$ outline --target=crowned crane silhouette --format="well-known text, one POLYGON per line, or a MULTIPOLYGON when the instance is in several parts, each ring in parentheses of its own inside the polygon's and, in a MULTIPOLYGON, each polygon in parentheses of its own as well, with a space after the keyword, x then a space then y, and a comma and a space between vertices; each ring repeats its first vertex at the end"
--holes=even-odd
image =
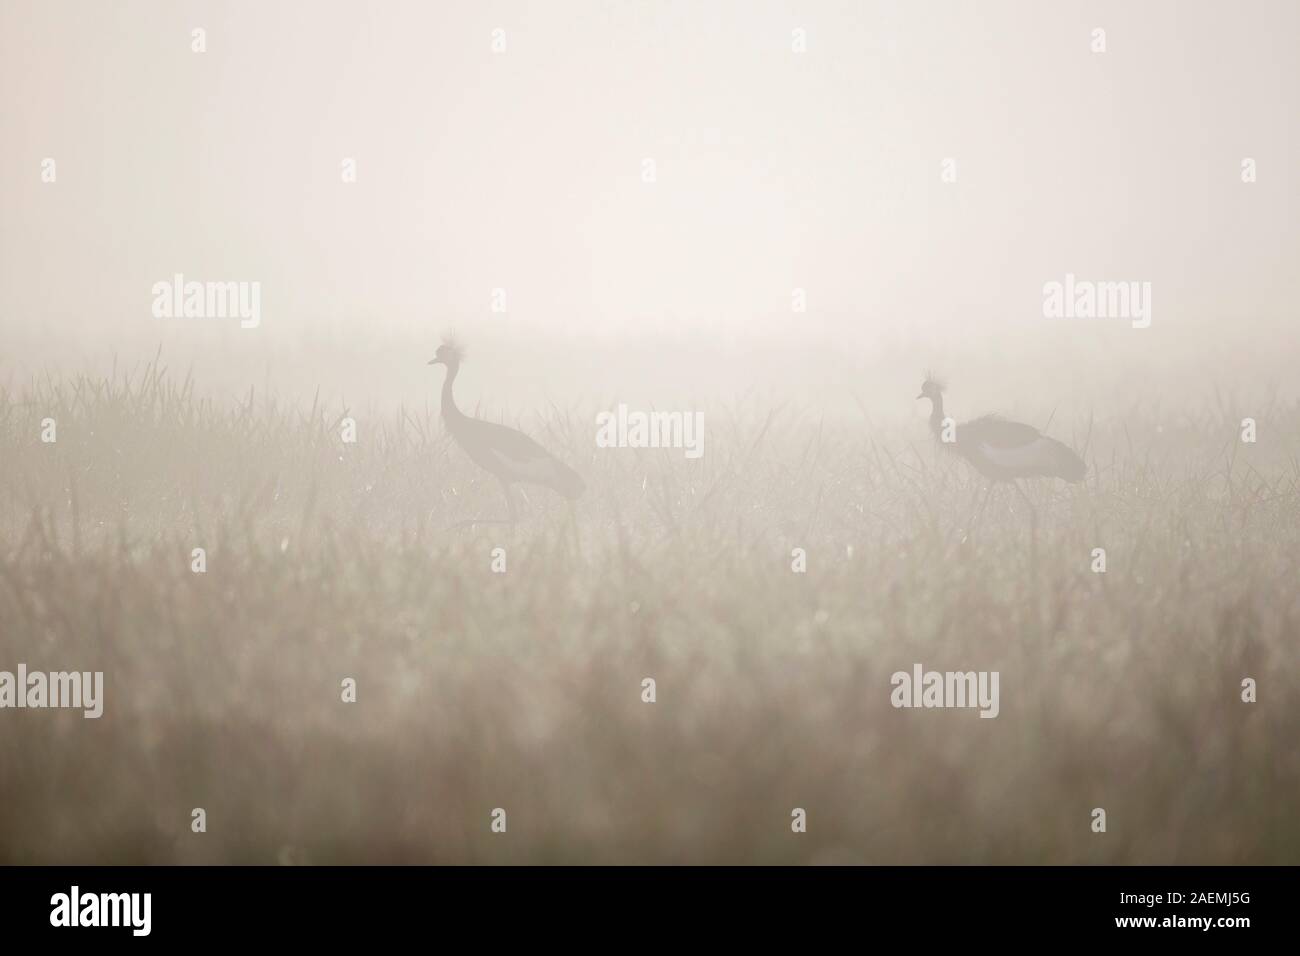
POLYGON ((984 499, 986 505, 994 483, 1009 482, 1029 507, 1036 520, 1035 508, 1018 483, 1018 479, 1033 477, 1057 477, 1071 483, 1079 482, 1086 476, 1086 464, 1072 449, 1029 425, 1008 420, 996 415, 986 415, 962 424, 953 423, 945 418, 943 398, 944 385, 927 375, 917 399, 929 399, 932 405, 929 424, 941 447, 961 457, 989 481, 989 490, 984 499))
POLYGON ((586 485, 578 474, 521 431, 466 415, 457 408, 453 394, 453 385, 465 356, 463 348, 453 340, 445 340, 427 365, 443 365, 446 371, 441 394, 441 415, 456 444, 478 465, 495 476, 500 481, 509 509, 509 522, 466 521, 454 527, 483 523, 516 523, 518 517, 511 487, 517 483, 545 486, 554 490, 571 502, 581 496, 586 485))

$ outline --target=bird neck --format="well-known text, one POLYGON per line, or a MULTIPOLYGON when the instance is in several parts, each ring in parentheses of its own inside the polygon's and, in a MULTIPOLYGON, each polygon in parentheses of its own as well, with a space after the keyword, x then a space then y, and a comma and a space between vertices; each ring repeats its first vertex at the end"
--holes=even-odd
POLYGON ((459 370, 458 364, 448 364, 441 393, 441 413, 445 419, 458 419, 464 417, 456 405, 453 393, 453 384, 459 370))
POLYGON ((944 408, 942 395, 936 395, 931 398, 932 404, 932 410, 929 421, 931 429, 937 433, 942 429, 942 425, 944 418, 944 408))

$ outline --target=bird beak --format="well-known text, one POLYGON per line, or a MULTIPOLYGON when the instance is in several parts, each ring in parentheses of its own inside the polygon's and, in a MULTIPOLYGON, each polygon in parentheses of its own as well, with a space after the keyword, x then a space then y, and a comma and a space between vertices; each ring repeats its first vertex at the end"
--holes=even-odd
POLYGON ((916 397, 918 400, 926 397, 924 393, 919 393, 916 397))
POLYGON ((438 364, 443 364, 443 360, 435 357, 435 358, 431 360, 426 364, 431 366, 438 364))

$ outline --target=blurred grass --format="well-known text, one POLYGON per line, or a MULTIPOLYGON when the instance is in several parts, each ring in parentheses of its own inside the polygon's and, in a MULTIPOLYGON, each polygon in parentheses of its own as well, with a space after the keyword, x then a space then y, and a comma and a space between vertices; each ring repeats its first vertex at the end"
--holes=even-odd
POLYGON ((107 706, 98 722, 69 711, 0 711, 0 863, 433 862, 1300 863, 1300 704, 1296 666, 1300 415, 1275 401, 1263 411, 1258 445, 1239 443, 1237 409, 1149 410, 1075 429, 1092 469, 1084 486, 1036 483, 1037 541, 1024 503, 1004 488, 970 529, 974 475, 933 450, 922 429, 892 434, 787 408, 709 416, 703 460, 668 451, 595 450, 592 410, 517 421, 589 479, 575 518, 548 491, 529 491, 521 526, 444 530, 464 518, 504 516, 499 488, 450 443, 432 407, 377 416, 344 409, 287 407, 252 393, 234 408, 206 400, 155 365, 128 376, 37 381, 20 393, 0 392, 0 668, 104 670, 107 706), (916 662, 936 670, 1000 670, 1001 716, 890 708, 889 675, 916 662), (338 421, 357 418, 359 442, 342 444, 338 421), (1258 680, 1259 703, 1240 703, 1240 680, 1258 680), (489 832, 492 808, 508 810, 508 834, 489 832), (790 810, 807 808, 808 833, 790 833, 790 810), (191 548, 207 548, 208 573, 190 572, 191 548), (1108 573, 1090 573, 1092 548, 1107 548, 1108 573), (191 808, 206 808, 208 833, 190 833, 191 808), (1107 808, 1108 833, 1090 832, 1090 810, 1107 808), (358 679, 358 703, 340 702, 342 678, 358 679), (490 550, 507 548, 508 573, 492 574, 490 550), (790 572, 791 548, 807 549, 807 574, 790 572), (641 703, 641 678, 656 678, 658 703, 641 703), (57 420, 57 443, 39 442, 44 417, 57 420))

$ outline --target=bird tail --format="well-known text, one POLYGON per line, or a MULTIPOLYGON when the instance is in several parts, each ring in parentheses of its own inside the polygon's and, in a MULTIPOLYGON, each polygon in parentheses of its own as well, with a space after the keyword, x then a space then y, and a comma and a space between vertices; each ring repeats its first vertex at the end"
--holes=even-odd
POLYGON ((1073 483, 1081 481, 1086 476, 1087 467, 1082 458, 1066 445, 1054 439, 1049 439, 1054 474, 1066 481, 1073 483))
POLYGON ((566 498, 574 501, 584 493, 586 486, 584 481, 578 473, 558 459, 553 459, 551 487, 566 498))

